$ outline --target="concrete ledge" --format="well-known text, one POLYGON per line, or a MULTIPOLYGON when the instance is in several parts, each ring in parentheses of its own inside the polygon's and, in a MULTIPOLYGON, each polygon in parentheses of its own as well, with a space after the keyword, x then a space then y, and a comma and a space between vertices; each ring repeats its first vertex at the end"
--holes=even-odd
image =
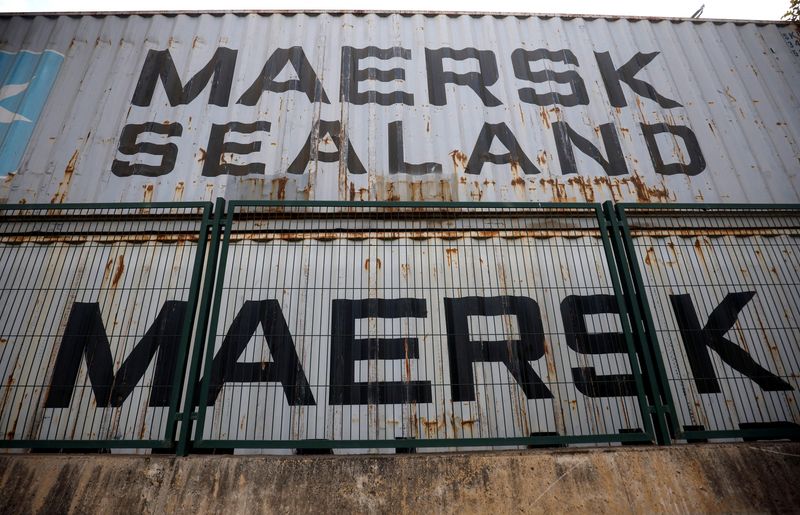
POLYGON ((586 513, 676 512, 800 512, 800 443, 742 443, 579 450, 399 455, 301 456, 281 457, 249 456, 195 456, 183 458, 164 456, 76 455, 5 455, 0 458, 0 513, 92 513, 115 514, 138 513, 302 513, 306 512, 379 513, 577 512, 586 513))

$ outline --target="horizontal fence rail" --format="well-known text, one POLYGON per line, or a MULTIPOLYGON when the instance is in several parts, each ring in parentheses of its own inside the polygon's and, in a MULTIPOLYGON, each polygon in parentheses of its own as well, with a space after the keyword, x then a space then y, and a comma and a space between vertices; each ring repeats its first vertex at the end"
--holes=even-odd
POLYGON ((674 438, 691 441, 712 438, 800 437, 799 379, 800 361, 800 206, 755 206, 639 205, 617 204, 617 212, 622 224, 649 338, 663 383, 663 397, 667 405, 674 438))
POLYGON ((654 440, 641 379, 601 205, 400 204, 229 202, 203 370, 194 447, 443 447, 554 444, 654 440))
POLYGON ((41 449, 163 449, 180 454, 241 449, 342 449, 391 450, 691 442, 722 438, 799 438, 800 308, 800 206, 758 206, 627 204, 268 202, 219 200, 215 203, 0 205, 0 447, 41 449))
POLYGON ((0 378, 0 428, 4 437, 0 442, 3 447, 94 448, 154 448, 171 447, 185 369, 185 360, 196 303, 211 203, 184 203, 135 205, 0 206, 0 378))

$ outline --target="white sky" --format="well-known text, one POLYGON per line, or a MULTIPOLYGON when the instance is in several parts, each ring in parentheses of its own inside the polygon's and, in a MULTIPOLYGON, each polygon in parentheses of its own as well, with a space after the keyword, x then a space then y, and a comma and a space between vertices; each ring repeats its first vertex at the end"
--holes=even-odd
POLYGON ((772 20, 779 19, 788 8, 789 0, 662 0, 656 1, 634 0, 609 0, 601 1, 579 0, 492 0, 480 2, 472 0, 405 0, 381 3, 374 0, 133 0, 73 0, 68 2, 55 0, 0 0, 0 12, 64 11, 155 10, 293 10, 301 9, 324 10, 390 10, 399 8, 405 10, 519 12, 546 13, 607 14, 642 16, 673 17, 689 17, 705 2, 704 18, 722 18, 772 20))

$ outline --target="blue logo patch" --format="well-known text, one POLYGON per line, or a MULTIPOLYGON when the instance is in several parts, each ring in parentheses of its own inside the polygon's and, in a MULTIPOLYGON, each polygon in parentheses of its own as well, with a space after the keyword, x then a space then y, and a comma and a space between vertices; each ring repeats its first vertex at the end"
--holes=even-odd
POLYGON ((6 175, 17 170, 34 129, 65 56, 54 51, 32 52, 23 50, 15 53, 0 51, 0 175, 6 175))

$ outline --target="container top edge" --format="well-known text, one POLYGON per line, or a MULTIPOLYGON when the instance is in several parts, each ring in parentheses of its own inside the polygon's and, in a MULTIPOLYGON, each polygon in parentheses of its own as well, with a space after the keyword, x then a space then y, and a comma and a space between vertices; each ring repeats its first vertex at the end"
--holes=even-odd
POLYGON ((615 15, 547 13, 455 11, 373 10, 210 10, 165 10, 163 11, 88 11, 84 12, 74 11, 52 12, 0 12, 0 18, 17 17, 53 17, 64 16, 73 17, 142 16, 147 17, 160 15, 169 16, 197 16, 205 14, 215 16, 232 15, 241 16, 254 14, 263 16, 278 15, 294 16, 299 14, 314 16, 323 15, 340 16, 349 14, 359 16, 371 15, 386 16, 392 15, 411 16, 417 15, 459 17, 463 16, 478 17, 519 17, 526 18, 533 17, 542 18, 579 19, 625 20, 629 21, 710 23, 719 24, 725 23, 767 25, 791 25, 797 23, 786 20, 766 20, 665 17, 615 15))

